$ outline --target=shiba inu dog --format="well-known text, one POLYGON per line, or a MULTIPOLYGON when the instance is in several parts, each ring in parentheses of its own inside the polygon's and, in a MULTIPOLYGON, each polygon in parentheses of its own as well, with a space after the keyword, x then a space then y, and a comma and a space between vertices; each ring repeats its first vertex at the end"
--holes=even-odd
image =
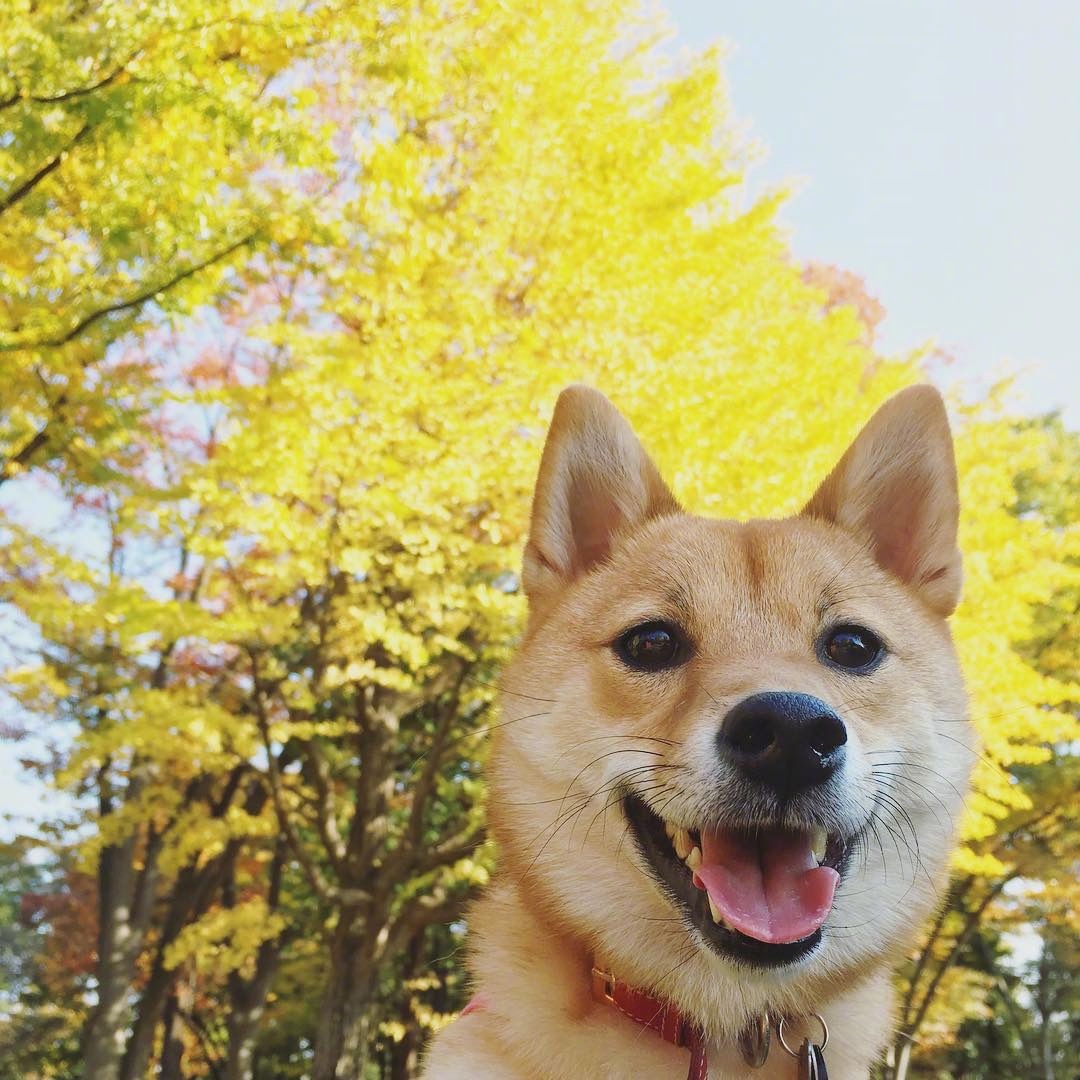
POLYGON ((489 767, 491 828, 499 849, 499 874, 469 919, 476 998, 434 1041, 425 1070, 431 1080, 559 1080, 830 1076, 862 1079, 892 1033, 890 969, 936 902, 970 770, 964 690, 947 622, 961 589, 956 469, 946 411, 936 390, 917 385, 891 398, 869 422, 799 515, 784 520, 712 521, 684 513, 621 414, 597 391, 573 386, 559 397, 540 467, 522 576, 530 613, 523 644, 505 674, 503 705, 489 767))

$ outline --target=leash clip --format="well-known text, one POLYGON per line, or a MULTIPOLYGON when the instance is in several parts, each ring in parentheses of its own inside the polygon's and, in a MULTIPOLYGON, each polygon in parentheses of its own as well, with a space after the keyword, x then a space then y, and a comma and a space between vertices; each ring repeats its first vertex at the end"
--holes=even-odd
POLYGON ((783 1050, 797 1061, 798 1080, 829 1080, 825 1064, 823 1052, 829 1041, 829 1029, 823 1017, 817 1013, 810 1013, 809 1016, 817 1020, 822 1030, 821 1044, 816 1044, 808 1037, 804 1038, 798 1051, 792 1049, 785 1040, 784 1033, 785 1017, 780 1017, 777 1026, 777 1036, 783 1050))

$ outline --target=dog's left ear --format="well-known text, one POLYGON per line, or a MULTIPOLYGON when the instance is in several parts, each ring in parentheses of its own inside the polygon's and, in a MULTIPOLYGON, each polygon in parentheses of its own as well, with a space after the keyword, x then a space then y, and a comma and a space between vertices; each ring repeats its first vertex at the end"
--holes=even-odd
POLYGON ((803 510, 803 514, 835 523, 868 543, 879 564, 913 589, 932 610, 945 617, 950 614, 959 602, 962 580, 961 556, 956 542, 959 510, 956 469, 952 440, 944 404, 936 388, 921 384, 897 393, 877 411, 803 510))
POLYGON ((609 555, 618 533, 648 519, 681 510, 627 421, 601 392, 577 384, 564 390, 557 401, 541 460, 532 509, 529 540, 524 552, 523 585, 534 608, 609 555))

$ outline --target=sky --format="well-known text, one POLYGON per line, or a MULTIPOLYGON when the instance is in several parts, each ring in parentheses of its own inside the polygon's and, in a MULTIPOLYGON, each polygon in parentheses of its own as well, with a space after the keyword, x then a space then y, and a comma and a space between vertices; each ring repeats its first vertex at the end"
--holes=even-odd
POLYGON ((1080 428, 1080 4, 1075 0, 905 0, 900 4, 873 0, 666 0, 677 33, 676 44, 695 50, 722 40, 729 50, 723 65, 736 118, 765 154, 750 176, 758 189, 784 183, 796 189, 781 216, 797 258, 833 263, 859 274, 889 312, 878 339, 886 351, 903 351, 931 341, 957 358, 945 376, 983 387, 1007 372, 1020 372, 1014 404, 1024 411, 1063 409, 1070 428, 1080 428))

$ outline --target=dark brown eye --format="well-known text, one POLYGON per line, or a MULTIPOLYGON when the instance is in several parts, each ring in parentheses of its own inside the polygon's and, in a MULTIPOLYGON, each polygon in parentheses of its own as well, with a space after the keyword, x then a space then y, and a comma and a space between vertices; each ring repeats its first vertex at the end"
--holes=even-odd
POLYGON ((824 640, 823 647, 824 654, 832 663, 854 672, 867 672, 877 664, 884 650, 884 646, 878 637, 868 629, 855 625, 843 625, 831 629, 824 640))
POLYGON ((654 621, 631 628, 618 638, 614 647, 616 653, 623 662, 636 670, 650 672, 662 670, 676 666, 685 659, 687 650, 679 630, 669 623, 654 621))

